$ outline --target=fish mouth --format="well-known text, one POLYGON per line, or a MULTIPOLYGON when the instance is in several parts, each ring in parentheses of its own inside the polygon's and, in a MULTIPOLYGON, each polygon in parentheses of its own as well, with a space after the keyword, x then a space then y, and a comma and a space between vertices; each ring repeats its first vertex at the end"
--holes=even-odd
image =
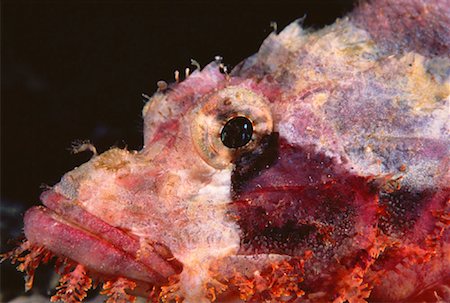
POLYGON ((101 275, 110 276, 120 276, 154 285, 161 285, 166 283, 168 278, 182 271, 182 264, 174 258, 169 248, 161 243, 146 243, 142 245, 138 238, 116 227, 112 226, 84 210, 76 201, 72 201, 50 189, 41 195, 41 200, 46 207, 42 206, 34 207, 27 211, 24 218, 24 230, 26 238, 34 245, 44 247, 57 256, 64 257, 83 265, 89 270, 101 275))

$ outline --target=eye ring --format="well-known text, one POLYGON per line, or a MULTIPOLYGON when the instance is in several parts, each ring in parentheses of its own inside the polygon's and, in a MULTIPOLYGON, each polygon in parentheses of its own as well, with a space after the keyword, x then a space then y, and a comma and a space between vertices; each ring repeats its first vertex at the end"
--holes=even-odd
POLYGON ((273 128, 273 122, 268 100, 263 96, 243 87, 231 86, 215 92, 205 97, 201 100, 199 105, 192 113, 191 134, 197 151, 203 160, 215 168, 222 169, 231 166, 233 161, 239 153, 251 150, 257 146, 261 138, 271 133, 273 128), (244 139, 236 144, 225 145, 222 139, 222 135, 226 125, 234 119, 242 120, 239 122, 252 126, 251 136, 247 132, 244 139))

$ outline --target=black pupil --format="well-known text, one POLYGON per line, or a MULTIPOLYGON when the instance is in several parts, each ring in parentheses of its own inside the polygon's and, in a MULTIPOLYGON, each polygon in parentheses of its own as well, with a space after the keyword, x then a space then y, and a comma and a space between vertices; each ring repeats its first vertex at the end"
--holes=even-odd
POLYGON ((224 145, 229 148, 238 148, 246 145, 250 141, 252 136, 253 130, 252 122, 248 119, 244 117, 240 116, 231 119, 225 124, 221 132, 221 140, 224 145))

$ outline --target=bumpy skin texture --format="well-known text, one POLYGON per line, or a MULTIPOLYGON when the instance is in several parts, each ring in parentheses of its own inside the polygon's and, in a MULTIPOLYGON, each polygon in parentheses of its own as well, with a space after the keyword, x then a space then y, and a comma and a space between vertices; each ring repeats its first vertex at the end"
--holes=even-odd
POLYGON ((155 94, 143 109, 145 147, 139 152, 111 149, 65 175, 60 182, 41 196, 43 204, 28 211, 25 216, 26 243, 8 256, 31 276, 40 261, 46 262, 53 255, 65 265, 58 294, 53 298, 73 302, 82 299, 91 284, 90 276, 104 282, 104 292, 111 302, 132 301, 131 290, 153 300, 195 302, 223 301, 282 302, 449 301, 450 297, 449 197, 450 1, 382 1, 363 3, 349 16, 319 31, 309 32, 295 22, 278 34, 272 33, 263 43, 258 53, 245 60, 228 75, 220 73, 218 63, 212 63, 183 81, 155 94), (220 145, 220 129, 232 116, 247 116, 253 123, 255 131, 251 143, 235 151, 220 145))

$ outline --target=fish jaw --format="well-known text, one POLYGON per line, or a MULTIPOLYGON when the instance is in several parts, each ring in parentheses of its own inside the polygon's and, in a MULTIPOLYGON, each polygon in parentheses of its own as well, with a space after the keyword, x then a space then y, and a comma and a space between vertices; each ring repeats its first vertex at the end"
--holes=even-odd
POLYGON ((161 284, 167 281, 167 278, 181 271, 182 267, 180 263, 174 259, 169 249, 161 244, 155 243, 148 243, 153 249, 141 249, 138 237, 130 235, 118 228, 112 226, 100 219, 89 213, 76 203, 51 190, 42 194, 41 199, 46 207, 40 206, 29 209, 24 218, 24 228, 25 236, 32 245, 44 247, 56 255, 65 257, 80 264, 99 274, 110 276, 121 276, 153 284, 161 284))

